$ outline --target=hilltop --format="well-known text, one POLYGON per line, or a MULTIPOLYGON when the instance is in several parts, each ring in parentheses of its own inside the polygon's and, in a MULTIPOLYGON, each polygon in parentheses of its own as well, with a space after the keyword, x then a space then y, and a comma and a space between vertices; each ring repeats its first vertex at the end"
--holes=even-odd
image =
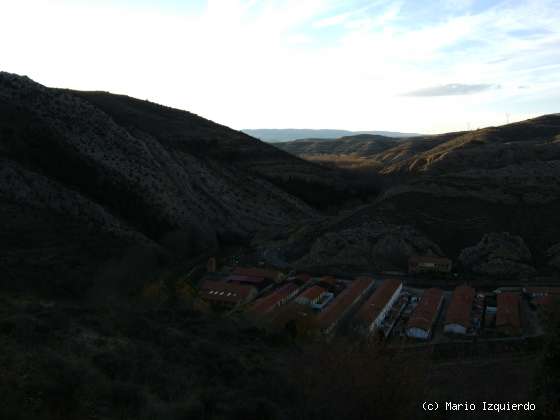
POLYGON ((342 137, 328 142, 317 139, 308 139, 278 144, 276 146, 295 155, 325 162, 336 162, 340 160, 360 160, 360 166, 369 167, 383 174, 430 173, 448 173, 462 170, 479 168, 483 169, 498 168, 524 161, 550 161, 558 158, 560 114, 553 114, 498 127, 491 127, 465 132, 456 132, 427 136, 420 136, 409 138, 392 139, 382 136, 355 135, 342 137))

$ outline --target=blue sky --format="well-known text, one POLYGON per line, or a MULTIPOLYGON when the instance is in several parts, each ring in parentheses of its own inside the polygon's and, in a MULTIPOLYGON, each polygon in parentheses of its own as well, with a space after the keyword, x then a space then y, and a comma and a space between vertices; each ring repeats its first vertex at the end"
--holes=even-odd
POLYGON ((125 94, 185 109, 234 128, 335 128, 357 130, 389 130, 431 133, 495 125, 518 120, 560 111, 560 0, 517 1, 463 0, 373 0, 212 0, 208 1, 150 0, 0 0, 2 13, 0 31, 0 69, 26 75, 47 86, 103 90, 125 94))

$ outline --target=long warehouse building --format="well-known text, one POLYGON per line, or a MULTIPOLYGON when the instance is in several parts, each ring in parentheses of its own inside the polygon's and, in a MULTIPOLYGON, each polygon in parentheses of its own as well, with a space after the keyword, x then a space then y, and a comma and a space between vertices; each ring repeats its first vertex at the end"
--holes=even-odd
POLYGON ((390 279, 384 281, 368 300, 364 304, 360 309, 357 315, 357 321, 366 327, 368 333, 372 333, 375 329, 380 327, 389 311, 397 300, 402 289, 402 283, 400 280, 390 279))
POLYGON ((408 337, 426 340, 430 339, 432 335, 434 326, 443 304, 443 290, 436 288, 431 288, 425 291, 420 301, 414 310, 406 326, 406 334, 408 337))
POLYGON ((471 314, 475 296, 475 290, 471 287, 464 285, 455 288, 447 310, 445 321, 444 332, 450 334, 454 334, 465 335, 471 327, 471 314))
POLYGON ((317 320, 319 327, 323 333, 328 334, 332 333, 342 319, 344 319, 355 305, 360 301, 360 299, 372 289, 375 283, 374 279, 370 277, 358 277, 345 290, 341 292, 331 304, 323 311, 318 315, 317 320))

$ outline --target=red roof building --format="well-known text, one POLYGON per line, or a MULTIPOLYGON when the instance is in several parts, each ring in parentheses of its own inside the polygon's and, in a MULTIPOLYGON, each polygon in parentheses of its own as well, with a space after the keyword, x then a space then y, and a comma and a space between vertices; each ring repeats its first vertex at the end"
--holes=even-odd
POLYGON ((358 322, 364 324, 369 332, 380 326, 387 314, 398 297, 402 288, 402 282, 398 280, 389 279, 382 282, 382 283, 373 294, 362 306, 358 312, 356 318, 358 322))
POLYGON ((248 310, 248 312, 255 316, 264 316, 285 303, 299 292, 299 287, 293 283, 289 283, 277 289, 268 295, 258 299, 252 304, 248 310))
POLYGON ((264 289, 271 284, 271 280, 267 279, 263 277, 258 277, 242 275, 230 275, 224 280, 230 283, 234 283, 248 285, 253 286, 260 290, 264 289))
POLYGON ((336 327, 339 321, 345 317, 352 308, 366 293, 372 289, 375 283, 374 279, 369 277, 361 277, 356 279, 338 295, 330 305, 318 315, 317 320, 318 324, 322 331, 328 334, 332 332, 336 327))
POLYGON ((520 303, 520 299, 518 294, 511 292, 503 292, 497 295, 496 329, 500 332, 506 335, 521 335, 521 330, 520 303))
POLYGON ((314 303, 318 301, 327 291, 323 288, 319 286, 315 285, 306 290, 296 298, 296 302, 305 305, 314 303))
POLYGON ((430 288, 425 291, 407 323, 406 330, 406 335, 413 338, 428 339, 432 336, 432 331, 442 306, 443 300, 443 290, 436 288, 430 288))
POLYGON ((334 286, 336 283, 336 278, 333 276, 323 276, 325 277, 321 277, 319 281, 329 286, 334 286))
POLYGON ((446 313, 444 330, 446 333, 457 334, 466 334, 468 329, 471 327, 471 314, 475 296, 475 289, 465 285, 461 286, 458 286, 454 291, 446 313))
POLYGON ((292 333, 299 335, 314 331, 315 327, 315 316, 312 309, 309 306, 300 304, 295 301, 290 301, 289 303, 274 311, 271 315, 272 319, 271 318, 270 326, 275 329, 288 329, 292 333))
POLYGON ((231 283, 206 281, 200 286, 199 297, 203 300, 214 305, 228 307, 235 307, 240 304, 246 303, 255 297, 257 293, 257 288, 250 286, 231 283))
POLYGON ((231 274, 235 275, 253 277, 260 277, 264 278, 268 280, 274 281, 278 281, 281 273, 279 271, 267 269, 259 268, 253 268, 235 267, 231 274))

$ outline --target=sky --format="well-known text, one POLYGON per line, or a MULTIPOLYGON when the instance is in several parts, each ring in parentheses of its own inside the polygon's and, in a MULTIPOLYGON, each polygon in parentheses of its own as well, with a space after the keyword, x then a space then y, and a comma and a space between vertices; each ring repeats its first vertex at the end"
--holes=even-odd
POLYGON ((0 0, 0 70, 25 75, 46 86, 88 90, 102 90, 136 97, 187 110, 235 129, 254 128, 326 128, 356 130, 385 130, 422 133, 435 133, 504 124, 548 113, 560 113, 560 0, 517 1, 465 0, 337 0, 158 0, 0 0))

